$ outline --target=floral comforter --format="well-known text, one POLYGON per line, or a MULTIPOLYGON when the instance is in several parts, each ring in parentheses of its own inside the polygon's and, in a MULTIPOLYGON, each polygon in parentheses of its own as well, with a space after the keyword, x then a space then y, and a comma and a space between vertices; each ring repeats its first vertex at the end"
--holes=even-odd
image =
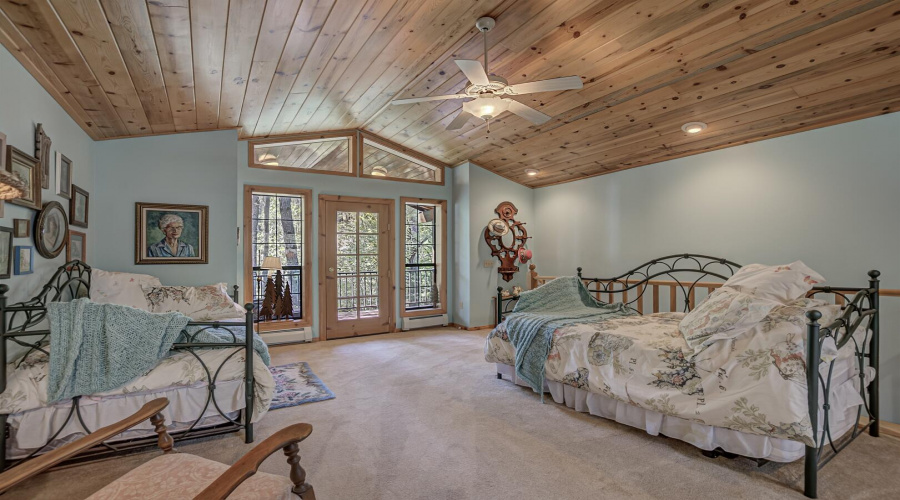
MULTIPOLYGON (((840 307, 802 298, 806 303, 775 308, 759 325, 733 339, 719 341, 693 356, 678 328, 684 313, 659 313, 647 316, 634 316, 568 325, 553 332, 550 352, 546 364, 546 378, 667 415, 742 432, 792 440, 814 446, 809 416, 806 387, 805 312, 812 307, 824 313, 820 324, 829 324, 840 312, 840 307)), ((485 357, 488 362, 514 365, 515 349, 507 340, 506 324, 502 323, 488 335, 485 346, 485 357)), ((852 356, 853 348, 849 345, 836 356, 852 356)))
MULTIPOLYGON (((41 351, 32 351, 21 363, 15 362, 6 364, 7 388, 0 396, 0 414, 11 414, 48 406, 48 385, 49 357, 41 351)), ((138 393, 156 392, 171 387, 204 386, 208 382, 206 371, 196 357, 189 352, 179 351, 163 359, 153 368, 141 376, 114 390, 84 397, 95 399, 138 393)), ((217 383, 244 378, 246 351, 242 348, 220 348, 216 349, 199 349, 195 352, 213 373, 224 362, 217 378, 217 383), (236 349, 241 351, 229 358, 236 349)), ((268 368, 258 354, 254 351, 254 422, 262 417, 268 410, 274 392, 275 382, 268 368)), ((57 404, 69 405, 68 399, 57 404)))

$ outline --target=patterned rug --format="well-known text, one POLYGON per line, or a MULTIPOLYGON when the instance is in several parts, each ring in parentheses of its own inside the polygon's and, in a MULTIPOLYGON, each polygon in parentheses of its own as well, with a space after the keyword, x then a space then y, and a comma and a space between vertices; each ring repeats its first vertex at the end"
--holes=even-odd
POLYGON ((290 364, 269 367, 276 384, 274 395, 270 406, 270 410, 300 405, 301 404, 321 401, 335 398, 334 394, 311 370, 307 362, 299 362, 290 364))

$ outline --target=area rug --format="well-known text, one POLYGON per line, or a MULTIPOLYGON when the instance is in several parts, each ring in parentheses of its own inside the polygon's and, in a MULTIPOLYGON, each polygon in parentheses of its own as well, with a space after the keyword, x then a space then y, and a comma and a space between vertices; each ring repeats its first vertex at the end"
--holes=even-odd
POLYGON ((290 364, 269 367, 276 384, 274 395, 271 402, 270 410, 300 405, 306 403, 316 402, 335 398, 334 394, 311 370, 307 362, 298 362, 290 364))

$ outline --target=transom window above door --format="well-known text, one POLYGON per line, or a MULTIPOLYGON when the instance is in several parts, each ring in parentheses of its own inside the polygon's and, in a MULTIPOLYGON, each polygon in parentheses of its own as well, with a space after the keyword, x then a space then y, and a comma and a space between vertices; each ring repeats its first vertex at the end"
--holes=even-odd
POLYGON ((352 133, 327 133, 300 139, 287 140, 283 139, 259 141, 250 144, 250 165, 257 168, 266 168, 280 170, 289 170, 342 175, 356 175, 355 163, 353 159, 353 143, 356 135, 352 133))

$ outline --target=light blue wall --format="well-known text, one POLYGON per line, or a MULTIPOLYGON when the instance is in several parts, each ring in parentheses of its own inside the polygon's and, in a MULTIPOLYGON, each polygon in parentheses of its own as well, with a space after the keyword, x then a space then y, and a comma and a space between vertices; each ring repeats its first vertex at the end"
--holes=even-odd
MULTIPOLYGON (((32 77, 5 48, 0 48, 0 132, 7 135, 8 143, 30 155, 34 154, 35 125, 41 123, 52 141, 51 153, 53 158, 50 188, 42 190, 42 202, 57 201, 63 204, 65 211, 69 213, 69 200, 56 195, 55 162, 56 151, 61 152, 73 161, 73 183, 91 193, 89 228, 74 228, 79 231, 87 233, 87 259, 89 263, 95 262, 96 234, 96 209, 94 203, 98 197, 93 182, 93 168, 91 156, 93 141, 69 116, 66 112, 32 77)), ((59 266, 65 262, 65 249, 56 259, 48 260, 38 255, 35 248, 33 265, 35 273, 28 275, 13 276, 9 279, 0 281, 11 287, 10 295, 12 302, 28 299, 37 293, 59 266)), ((34 222, 37 211, 5 202, 4 216, 0 222, 1 226, 12 228, 14 218, 26 218, 34 222)), ((14 239, 14 245, 35 247, 33 237, 14 239)))
MULTIPOLYGON (((465 267, 459 266, 458 287, 468 286, 468 295, 460 295, 455 307, 460 313, 460 324, 469 327, 480 327, 494 323, 495 309, 491 299, 495 297, 498 285, 508 289, 517 285, 527 289, 527 264, 519 266, 520 270, 510 282, 503 281, 498 272, 499 260, 491 255, 490 249, 483 237, 483 231, 490 220, 497 217, 495 210, 500 203, 506 201, 512 202, 518 210, 517 220, 525 221, 529 236, 535 237, 537 230, 534 221, 533 199, 534 190, 508 180, 471 163, 465 163, 456 169, 456 175, 460 177, 455 183, 454 195, 456 200, 455 210, 459 219, 468 219, 468 227, 459 226, 455 236, 454 246, 460 254, 456 257, 462 262, 468 261, 465 267), (485 267, 484 262, 491 262, 491 267, 485 267)), ((529 240, 529 247, 533 247, 533 240, 529 240)))
POLYGON ((456 299, 450 305, 456 323, 465 326, 472 325, 470 312, 471 254, 469 248, 472 235, 469 206, 470 194, 470 173, 471 167, 467 161, 454 168, 452 187, 452 203, 450 209, 454 215, 454 231, 449 233, 452 246, 450 250, 450 258, 456 270, 451 281, 456 291, 456 299))
POLYGON ((238 209, 236 159, 237 132, 233 130, 156 136, 96 142, 94 148, 97 196, 92 197, 91 222, 97 241, 102 242, 91 249, 96 267, 107 270, 153 274, 167 285, 199 285, 223 282, 236 284, 235 265, 238 253, 236 229, 238 225, 236 215, 238 209), (138 265, 134 264, 135 202, 209 205, 209 264, 170 264, 138 265))
MULTIPOLYGON (((450 205, 453 198, 454 169, 445 169, 446 182, 443 186, 374 179, 348 177, 311 173, 293 172, 253 168, 248 167, 248 142, 242 141, 237 143, 237 168, 238 184, 235 193, 242 197, 243 185, 279 186, 309 189, 313 190, 313 235, 318 235, 318 195, 327 194, 391 199, 395 200, 395 227, 401 227, 401 212, 399 203, 400 197, 417 197, 448 200, 448 236, 454 234, 454 210, 450 205)), ((317 286, 318 282, 318 237, 314 236, 312 243, 313 254, 315 263, 312 270, 314 335, 318 336, 319 320, 318 315, 319 299, 317 286)), ((455 294, 453 277, 455 272, 454 261, 451 256, 447 271, 448 281, 448 302, 453 305, 455 294)), ((401 269, 400 242, 402 231, 395 231, 395 269, 401 269)), ((238 250, 235 267, 239 278, 243 255, 243 245, 238 250)), ((395 307, 399 324, 399 310, 401 303, 398 288, 395 294, 395 307)), ((243 208, 239 206, 234 213, 240 218, 243 208)), ((448 307, 451 323, 453 320, 453 307, 448 307)))
MULTIPOLYGON (((900 113, 893 114, 679 159, 571 183, 535 190, 535 213, 540 236, 536 241, 535 257, 539 273, 549 275, 573 274, 576 266, 584 266, 586 275, 615 275, 656 257, 684 251, 723 257, 744 264, 757 262, 775 264, 801 259, 834 284, 842 286, 867 286, 867 270, 880 269, 885 289, 900 287, 900 113)), ((900 423, 900 298, 883 298, 881 371, 883 412, 885 419, 900 423)))

